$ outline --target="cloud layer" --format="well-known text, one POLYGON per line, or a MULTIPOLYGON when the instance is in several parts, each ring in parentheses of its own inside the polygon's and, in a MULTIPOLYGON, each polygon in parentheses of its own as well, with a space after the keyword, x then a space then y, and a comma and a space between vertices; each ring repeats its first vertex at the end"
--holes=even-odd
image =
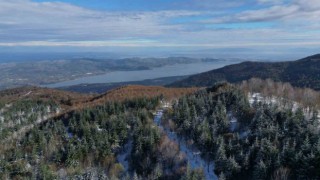
POLYGON ((128 10, 124 11, 100 10, 91 9, 61 2, 34 2, 30 0, 0 0, 0 46, 4 47, 27 46, 53 47, 58 46, 91 47, 172 47, 172 49, 188 47, 200 48, 223 48, 248 47, 266 49, 270 48, 293 49, 311 47, 320 47, 320 0, 296 0, 292 1, 280 0, 251 0, 245 3, 237 1, 209 0, 189 0, 184 3, 180 1, 172 1, 164 7, 151 11, 147 9, 143 10, 128 10))

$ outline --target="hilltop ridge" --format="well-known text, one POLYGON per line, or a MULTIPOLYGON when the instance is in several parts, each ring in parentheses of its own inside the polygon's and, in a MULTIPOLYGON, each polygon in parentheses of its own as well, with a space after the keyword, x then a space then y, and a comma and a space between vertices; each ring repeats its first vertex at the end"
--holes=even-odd
POLYGON ((254 62, 250 61, 232 65, 225 66, 225 67, 194 75, 187 78, 170 84, 169 87, 189 87, 196 86, 200 87, 205 86, 209 86, 217 82, 226 81, 233 83, 237 83, 252 78, 271 79, 277 81, 288 82, 297 87, 303 87, 311 88, 316 90, 320 90, 320 54, 316 54, 299 60, 294 61, 276 62, 254 62))

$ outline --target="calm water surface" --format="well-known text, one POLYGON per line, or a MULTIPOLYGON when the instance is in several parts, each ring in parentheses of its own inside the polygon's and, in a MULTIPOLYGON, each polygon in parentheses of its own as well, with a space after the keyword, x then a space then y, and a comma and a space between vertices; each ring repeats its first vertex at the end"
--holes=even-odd
POLYGON ((152 79, 165 77, 189 75, 203 72, 219 68, 236 62, 228 61, 218 61, 216 62, 206 62, 202 63, 184 64, 179 64, 168 66, 164 66, 159 68, 155 68, 150 70, 124 71, 118 71, 107 73, 102 75, 98 75, 87 77, 77 79, 53 84, 45 85, 47 87, 54 88, 58 87, 69 86, 87 83, 105 83, 120 82, 139 81, 148 79, 152 79))

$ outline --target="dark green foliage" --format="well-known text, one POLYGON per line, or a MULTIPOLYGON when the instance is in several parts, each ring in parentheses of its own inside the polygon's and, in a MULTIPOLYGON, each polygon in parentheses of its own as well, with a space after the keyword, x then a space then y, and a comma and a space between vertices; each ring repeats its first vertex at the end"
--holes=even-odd
POLYGON ((147 175, 151 173, 157 162, 157 158, 158 154, 156 153, 157 149, 157 144, 159 143, 160 137, 160 131, 151 124, 146 122, 143 122, 143 118, 142 117, 140 121, 135 129, 133 136, 133 143, 132 156, 131 163, 135 170, 138 174, 147 175))
POLYGON ((315 112, 312 118, 306 118, 302 109, 294 110, 262 103, 257 103, 250 108, 246 96, 234 87, 227 84, 219 84, 213 87, 182 98, 174 105, 173 118, 177 126, 176 130, 181 134, 195 142, 204 155, 209 154, 210 159, 215 161, 215 172, 223 179, 238 179, 241 177, 244 179, 267 179, 279 177, 289 177, 293 179, 319 179, 320 169, 319 163, 320 145, 319 120, 315 112), (230 130, 230 118, 232 115, 238 119, 239 126, 234 131, 230 130))
MULTIPOLYGON (((94 179, 98 177, 104 179, 108 178, 115 179, 115 178, 132 179, 136 178, 143 179, 180 179, 184 174, 187 165, 185 160, 179 152, 178 146, 169 140, 154 123, 151 111, 155 110, 159 104, 161 97, 153 98, 141 98, 119 102, 109 102, 103 105, 71 112, 62 117, 44 122, 31 129, 25 136, 16 142, 16 147, 8 150, 0 157, 0 178, 48 179, 71 178, 75 178, 94 179), (116 157, 127 143, 132 143, 132 150, 128 153, 129 171, 125 171, 124 167, 118 162, 116 157)), ((202 177, 200 172, 189 170, 193 180, 202 177)))
POLYGON ((55 103, 51 101, 35 100, 19 100, 12 103, 0 103, 0 140, 7 138, 15 131, 17 131, 25 126, 29 125, 47 118, 50 114, 54 114, 59 111, 59 106, 55 103))
POLYGON ((193 172, 188 164, 187 169, 184 176, 182 176, 181 180, 204 180, 205 178, 203 172, 201 171, 193 170, 193 172))
MULTIPOLYGON (((52 179, 57 176, 57 170, 62 169, 66 170, 69 176, 79 175, 85 172, 88 168, 97 169, 103 169, 101 173, 111 177, 121 175, 121 165, 116 163, 115 156, 119 150, 128 140, 130 134, 142 131, 144 136, 150 134, 150 138, 144 138, 145 144, 144 148, 154 149, 159 139, 160 134, 156 129, 151 127, 152 119, 150 121, 150 110, 155 109, 159 102, 159 98, 152 98, 148 99, 139 99, 127 101, 121 103, 115 102, 111 102, 104 105, 69 113, 63 119, 52 120, 35 127, 23 138, 17 143, 18 147, 11 151, 7 151, 1 159, 0 177, 35 177, 48 179, 52 179)), ((21 102, 21 106, 16 105, 11 107, 11 111, 23 109, 27 113, 29 109, 39 107, 27 102, 21 102)), ((46 107, 39 112, 46 112, 49 105, 44 103, 39 108, 46 107)), ((141 140, 141 137, 136 138, 141 140)), ((9 113, 13 115, 16 113, 9 113)))

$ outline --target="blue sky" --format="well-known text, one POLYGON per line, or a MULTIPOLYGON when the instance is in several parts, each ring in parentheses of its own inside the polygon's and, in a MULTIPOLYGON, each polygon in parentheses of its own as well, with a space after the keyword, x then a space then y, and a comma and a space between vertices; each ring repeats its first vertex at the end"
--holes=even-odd
POLYGON ((26 51, 31 52, 39 50, 44 51, 102 52, 123 53, 131 53, 136 56, 164 56, 177 55, 197 56, 254 58, 259 57, 263 59, 282 57, 302 57, 320 51, 320 0, 248 0, 244 1, 234 0, 62 0, 58 1, 44 0, 0 0, 0 52, 7 52, 26 51))

